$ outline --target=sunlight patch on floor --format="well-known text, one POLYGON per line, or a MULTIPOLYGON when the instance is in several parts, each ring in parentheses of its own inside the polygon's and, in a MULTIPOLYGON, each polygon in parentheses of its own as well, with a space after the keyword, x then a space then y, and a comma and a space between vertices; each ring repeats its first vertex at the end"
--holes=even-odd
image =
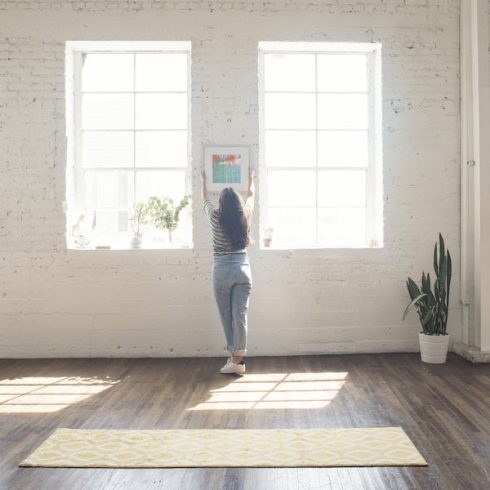
POLYGON ((85 400, 112 387, 119 382, 109 378, 89 377, 23 377, 0 380, 0 413, 45 413, 56 412, 71 405, 85 400))
POLYGON ((226 386, 210 390, 210 397, 205 401, 187 409, 189 410, 230 410, 273 409, 317 409, 326 407, 335 397, 344 384, 348 373, 344 372, 332 372, 299 373, 280 373, 248 374, 240 378, 234 379, 226 386))

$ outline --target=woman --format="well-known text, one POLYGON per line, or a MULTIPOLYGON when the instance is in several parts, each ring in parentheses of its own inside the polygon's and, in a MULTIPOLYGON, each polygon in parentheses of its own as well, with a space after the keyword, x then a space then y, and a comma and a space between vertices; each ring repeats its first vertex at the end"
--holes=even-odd
POLYGON ((253 210, 254 198, 254 171, 249 172, 249 188, 245 204, 240 195, 231 188, 226 188, 221 192, 219 200, 219 208, 215 209, 208 197, 205 172, 202 172, 202 198, 205 212, 211 225, 213 240, 214 263, 213 268, 213 282, 214 292, 229 351, 231 356, 226 363, 219 371, 224 374, 233 374, 244 375, 246 369, 244 360, 247 350, 247 312, 252 285, 250 265, 246 249, 250 242, 250 217, 253 210))

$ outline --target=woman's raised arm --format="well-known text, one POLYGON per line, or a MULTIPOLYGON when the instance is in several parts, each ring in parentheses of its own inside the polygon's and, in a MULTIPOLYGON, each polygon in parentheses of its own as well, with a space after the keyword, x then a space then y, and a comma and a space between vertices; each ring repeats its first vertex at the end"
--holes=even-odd
POLYGON ((255 182, 254 184, 255 173, 255 169, 251 168, 250 170, 249 168, 249 186, 245 205, 251 210, 253 210, 254 204, 255 182))
POLYGON ((201 197, 203 201, 208 200, 208 194, 206 182, 206 174, 204 170, 202 170, 201 173, 201 197))

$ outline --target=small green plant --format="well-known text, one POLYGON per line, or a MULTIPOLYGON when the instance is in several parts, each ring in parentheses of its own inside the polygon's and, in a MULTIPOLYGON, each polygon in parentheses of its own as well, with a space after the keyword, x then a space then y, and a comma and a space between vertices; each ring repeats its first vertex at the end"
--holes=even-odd
POLYGON ((158 229, 168 231, 169 239, 170 243, 172 243, 172 234, 178 226, 180 218, 180 214, 185 207, 190 203, 190 196, 184 196, 176 207, 172 198, 166 197, 151 196, 148 201, 147 206, 147 211, 153 225, 158 229))
POLYGON ((405 319, 409 311, 412 307, 416 307, 423 333, 427 335, 446 335, 446 331, 449 309, 449 302, 450 288, 452 273, 452 264, 450 252, 448 250, 446 254, 444 241, 441 234, 439 234, 439 251, 438 248, 438 243, 435 244, 433 261, 436 278, 434 285, 434 290, 432 291, 430 274, 422 272, 421 288, 409 277, 407 281, 407 287, 411 300, 404 312, 403 319, 405 319))
POLYGON ((148 220, 148 204, 139 202, 134 205, 134 211, 132 220, 133 222, 133 231, 135 238, 142 238, 142 226, 146 224, 148 220))

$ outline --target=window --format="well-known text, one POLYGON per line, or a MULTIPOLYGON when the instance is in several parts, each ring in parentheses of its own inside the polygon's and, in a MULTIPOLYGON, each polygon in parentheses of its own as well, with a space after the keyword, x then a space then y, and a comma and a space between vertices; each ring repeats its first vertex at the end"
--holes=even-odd
MULTIPOLYGON (((72 42, 67 44, 67 108, 68 138, 67 235, 69 248, 129 248, 135 225, 135 204, 146 203, 151 196, 168 197, 177 205, 190 191, 189 140, 189 81, 190 43, 118 42, 72 42)), ((189 204, 181 214, 179 225, 170 238, 167 230, 156 229, 150 220, 141 227, 143 248, 178 247, 190 247, 192 239, 190 208, 189 204)))
POLYGON ((274 247, 310 248, 319 247, 376 247, 382 245, 381 110, 380 45, 371 43, 265 43, 259 44, 260 103, 261 217, 261 238, 272 238, 270 244, 274 247))

